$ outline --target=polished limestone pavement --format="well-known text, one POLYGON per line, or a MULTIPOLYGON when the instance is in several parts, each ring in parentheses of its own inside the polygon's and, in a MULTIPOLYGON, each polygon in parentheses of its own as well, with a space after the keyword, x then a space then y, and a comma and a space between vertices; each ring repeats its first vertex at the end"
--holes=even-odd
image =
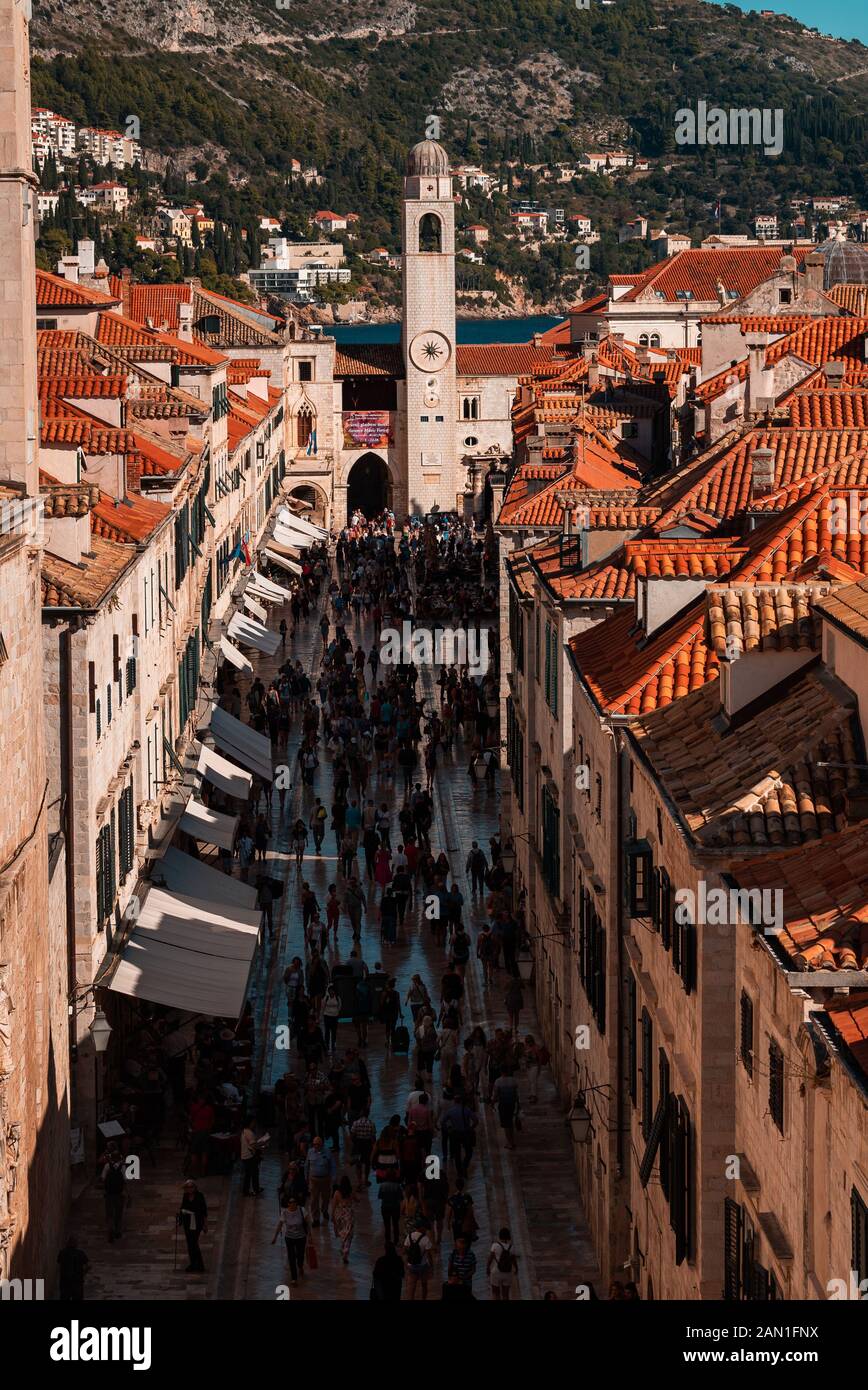
MULTIPOLYGON (((207 1271, 204 1276, 183 1274, 187 1254, 179 1240, 177 1271, 173 1269, 174 1224, 183 1156, 170 1121, 152 1165, 146 1156, 121 1243, 109 1246, 104 1235, 100 1190, 91 1188, 76 1204, 72 1225, 91 1261, 86 1297, 263 1300, 367 1300, 373 1263, 382 1251, 382 1226, 375 1184, 357 1198, 354 1242, 346 1266, 330 1226, 313 1231, 319 1268, 290 1290, 283 1240, 271 1245, 278 1214, 277 1191, 283 1158, 271 1144, 261 1167, 262 1198, 243 1198, 237 1172, 232 1179, 207 1177, 200 1184, 209 1203, 210 1229, 202 1244, 207 1271)), ((480 1228, 475 1250, 479 1262, 473 1286, 478 1299, 490 1298, 484 1267, 487 1252, 501 1225, 509 1225, 520 1266, 513 1298, 538 1299, 550 1288, 562 1299, 573 1298, 577 1284, 600 1282, 576 1184, 570 1135, 552 1079, 544 1072, 536 1104, 529 1104, 523 1077, 523 1129, 514 1152, 505 1151, 495 1110, 481 1106, 477 1147, 468 1182, 480 1228)), ((299 895, 301 878, 308 880, 323 906, 329 883, 339 882, 333 832, 328 830, 321 859, 309 848, 300 878, 289 850, 289 828, 299 814, 307 821, 317 794, 331 807, 331 763, 323 747, 313 788, 302 788, 294 772, 299 732, 293 729, 284 760, 294 771, 282 819, 274 796, 268 872, 285 879, 285 892, 275 905, 275 937, 256 960, 250 989, 257 1021, 256 1078, 266 1088, 298 1064, 296 1055, 277 1046, 288 1015, 281 974, 293 955, 304 956, 299 895)), ((463 866, 473 837, 485 848, 498 826, 498 794, 467 775, 467 754, 459 738, 450 756, 438 763, 431 844, 435 855, 444 848, 465 899, 464 915, 473 939, 484 916, 484 901, 473 899, 463 866)), ((369 907, 362 924, 362 953, 371 970, 380 961, 405 998, 412 973, 420 972, 436 1002, 446 957, 433 941, 418 896, 397 946, 383 946, 379 936, 378 891, 369 890, 369 907)), ((386 1056, 382 1025, 372 1022, 364 1055, 373 1087, 371 1116, 379 1129, 393 1113, 403 1114, 414 1081, 413 1058, 386 1056)), ((504 970, 488 989, 473 958, 465 982, 464 1026, 479 1023, 487 1032, 506 1022, 504 970)), ((273 658, 254 658, 254 667, 266 685, 286 656, 298 657, 315 682, 323 647, 315 614, 273 658)), ((373 770, 367 794, 393 812, 392 844, 397 843, 400 791, 379 782, 373 770)), ((446 1232, 429 1288, 429 1297, 438 1299, 452 1242, 446 1232)), ((519 1032, 540 1036, 531 990, 527 985, 519 1032)), ((419 690, 429 710, 436 706, 436 669, 422 670, 419 690)), ((345 921, 329 964, 348 954, 353 941, 345 921)), ((349 636, 369 649, 374 637, 369 627, 355 622, 349 636)), ((353 1025, 339 1025, 338 1048, 356 1044, 353 1025)), ((343 1145, 337 1171, 356 1178, 343 1145)), ((272 608, 269 621, 276 629, 281 613, 272 608)), ((434 1091, 439 1087, 439 1064, 435 1064, 434 1091)))

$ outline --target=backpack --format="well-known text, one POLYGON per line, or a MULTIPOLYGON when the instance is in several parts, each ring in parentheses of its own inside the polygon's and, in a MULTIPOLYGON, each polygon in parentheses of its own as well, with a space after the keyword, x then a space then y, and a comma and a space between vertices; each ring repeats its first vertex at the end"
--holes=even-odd
POLYGON ((423 1265, 425 1253, 421 1247, 423 1236, 420 1234, 416 1239, 412 1234, 408 1239, 407 1254, 408 1262, 411 1266, 419 1266, 423 1265))
POLYGON ((511 1273, 513 1269, 513 1258, 511 1248, 511 1244, 506 1246, 498 1241, 500 1253, 497 1257, 497 1268, 499 1272, 504 1274, 511 1273))
POLYGON ((124 1190, 125 1180, 125 1171, 121 1164, 115 1165, 110 1163, 104 1182, 104 1192, 109 1195, 120 1195, 124 1190))

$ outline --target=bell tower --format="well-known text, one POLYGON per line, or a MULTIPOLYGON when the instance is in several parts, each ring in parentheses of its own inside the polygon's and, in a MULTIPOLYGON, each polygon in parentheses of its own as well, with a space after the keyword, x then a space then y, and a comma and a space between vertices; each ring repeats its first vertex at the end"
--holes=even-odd
POLYGON ((407 503, 410 514, 429 511, 435 502, 444 510, 455 508, 458 489, 456 441, 457 404, 455 322, 455 207, 447 153, 438 142, 425 140, 412 147, 407 161, 402 208, 402 277, 403 287, 402 346, 405 374, 407 503))

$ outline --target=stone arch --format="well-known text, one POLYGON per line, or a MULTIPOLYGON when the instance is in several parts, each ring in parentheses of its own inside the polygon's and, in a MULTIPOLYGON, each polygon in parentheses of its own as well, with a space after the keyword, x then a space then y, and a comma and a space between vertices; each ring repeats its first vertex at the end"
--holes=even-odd
POLYGON ((347 515, 348 521, 356 509, 361 510, 367 518, 372 518, 388 507, 393 507, 393 487, 391 474, 388 464, 379 454, 369 451, 360 455, 349 468, 347 475, 347 515))
POLYGON ((420 219, 418 230, 418 243, 420 252, 438 254, 443 251, 444 232, 443 221, 439 214, 428 211, 420 219))
POLYGON ((312 483, 306 483, 292 486, 286 494, 287 498, 294 498, 311 504, 310 510, 304 509, 302 516, 314 523, 323 526, 327 525, 329 506, 328 497, 322 488, 312 483))

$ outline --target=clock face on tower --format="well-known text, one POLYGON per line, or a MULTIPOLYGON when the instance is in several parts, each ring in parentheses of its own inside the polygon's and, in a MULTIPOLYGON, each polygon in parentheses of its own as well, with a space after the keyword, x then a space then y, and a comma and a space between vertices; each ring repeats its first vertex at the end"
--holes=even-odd
POLYGON ((417 369, 427 372, 436 372, 445 367, 451 356, 451 346, 445 335, 435 330, 429 330, 416 335, 410 344, 409 351, 410 360, 417 369))

